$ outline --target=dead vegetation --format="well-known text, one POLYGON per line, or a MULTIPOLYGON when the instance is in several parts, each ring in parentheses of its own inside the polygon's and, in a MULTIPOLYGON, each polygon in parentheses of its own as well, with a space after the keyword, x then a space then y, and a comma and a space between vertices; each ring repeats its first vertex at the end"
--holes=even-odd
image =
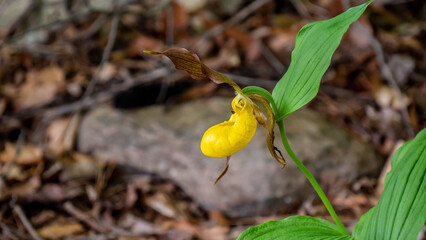
MULTIPOLYGON (((171 46, 185 47, 197 53, 210 68, 224 72, 241 85, 256 85, 271 89, 288 67, 297 32, 306 23, 335 16, 347 7, 348 2, 336 0, 292 1, 257 0, 253 1, 173 0, 151 1, 111 0, 107 1, 91 0, 48 1, 4 0, 0 2, 0 203, 0 239, 130 239, 235 239, 247 226, 273 219, 282 219, 283 215, 242 219, 227 219, 226 213, 204 211, 172 182, 144 173, 125 176, 113 161, 102 161, 78 152, 74 143, 82 114, 103 104, 111 104, 121 108, 141 107, 153 104, 163 104, 168 108, 183 101, 216 95, 233 95, 232 90, 224 86, 218 86, 206 80, 196 81, 177 71, 168 62, 141 53, 143 49, 162 50, 171 46)), ((426 125, 426 29, 426 5, 421 1, 377 1, 347 33, 333 59, 317 97, 309 106, 373 145, 384 155, 389 156, 400 143, 411 138, 426 125)), ((357 182, 348 196, 335 196, 332 200, 343 220, 350 228, 363 213, 376 203, 384 175, 377 179, 363 178, 357 182)), ((309 199, 298 209, 289 209, 288 213, 306 214, 328 218, 320 202, 309 199)), ((335 183, 325 178, 322 182, 331 186, 335 183)))

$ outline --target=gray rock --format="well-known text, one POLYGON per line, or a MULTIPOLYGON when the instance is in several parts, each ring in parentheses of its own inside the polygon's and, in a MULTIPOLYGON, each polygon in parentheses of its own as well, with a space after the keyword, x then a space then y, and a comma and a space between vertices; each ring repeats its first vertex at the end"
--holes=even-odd
MULTIPOLYGON (((303 199, 315 193, 301 172, 290 159, 286 157, 288 164, 284 169, 270 157, 265 141, 266 131, 259 126, 254 137, 246 148, 231 157, 229 172, 214 187, 213 183, 225 166, 225 159, 216 159, 203 156, 199 148, 199 143, 204 132, 208 127, 229 119, 231 98, 212 98, 182 104, 165 113, 160 105, 132 111, 122 111, 107 107, 99 108, 88 113, 84 118, 79 132, 78 143, 79 150, 106 159, 115 159, 119 164, 153 173, 172 180, 196 201, 207 210, 218 209, 233 217, 262 215, 284 210, 297 204, 303 199)), ((287 134, 295 152, 315 176, 326 176, 332 179, 342 179, 349 183, 364 175, 377 175, 381 165, 380 158, 370 146, 350 136, 343 130, 328 122, 318 114, 309 110, 302 109, 288 117, 285 122, 287 134)), ((280 140, 276 138, 276 145, 281 146, 280 140)), ((341 185, 335 191, 343 190, 341 185)))

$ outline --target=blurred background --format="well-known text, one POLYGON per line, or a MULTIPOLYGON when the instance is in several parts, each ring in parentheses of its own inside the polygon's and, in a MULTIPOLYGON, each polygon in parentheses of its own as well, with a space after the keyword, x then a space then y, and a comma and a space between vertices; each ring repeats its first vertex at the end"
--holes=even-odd
MULTIPOLYGON (((230 103, 235 92, 228 85, 217 85, 207 80, 193 80, 185 72, 175 70, 169 59, 144 54, 143 50, 161 51, 173 47, 183 47, 198 54, 204 64, 227 75, 242 87, 251 85, 264 87, 270 92, 288 68, 297 33, 304 24, 330 18, 364 1, 334 0, 232 0, 0 0, 0 239, 118 239, 123 240, 132 239, 234 239, 249 226, 298 214, 332 220, 302 174, 287 156, 288 167, 283 168, 270 157, 265 143, 266 131, 260 127, 249 145, 231 158, 230 169, 217 185, 213 183, 225 166, 225 159, 212 159, 202 155, 198 147, 203 133, 209 127, 228 119, 231 114, 230 103)), ((344 36, 324 77, 317 97, 305 107, 284 120, 290 143, 299 157, 315 175, 344 223, 350 231, 362 215, 377 203, 393 152, 404 142, 413 138, 426 124, 426 3, 421 0, 375 0, 344 36)))

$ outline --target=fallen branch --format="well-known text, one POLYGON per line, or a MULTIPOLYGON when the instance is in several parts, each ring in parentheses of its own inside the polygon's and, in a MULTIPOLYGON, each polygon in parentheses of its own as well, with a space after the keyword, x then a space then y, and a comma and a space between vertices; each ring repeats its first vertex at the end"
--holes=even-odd
POLYGON ((31 224, 20 206, 15 204, 11 204, 14 212, 16 213, 21 221, 25 228, 34 240, 42 240, 44 239, 40 237, 31 224))
POLYGON ((82 222, 94 230, 100 233, 106 232, 104 231, 106 230, 97 223, 97 222, 80 210, 74 206, 71 202, 67 201, 68 202, 65 202, 63 206, 64 210, 78 220, 82 222))

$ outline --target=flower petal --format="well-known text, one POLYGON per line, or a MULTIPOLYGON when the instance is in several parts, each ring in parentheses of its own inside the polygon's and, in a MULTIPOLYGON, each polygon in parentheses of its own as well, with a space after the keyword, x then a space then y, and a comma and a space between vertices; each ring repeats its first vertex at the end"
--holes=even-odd
POLYGON ((201 141, 200 147, 202 152, 207 156, 217 158, 221 158, 230 156, 241 150, 243 148, 250 142, 257 128, 257 121, 253 114, 253 108, 251 100, 241 95, 239 95, 233 99, 232 106, 234 112, 229 120, 213 126, 206 131, 201 141))

